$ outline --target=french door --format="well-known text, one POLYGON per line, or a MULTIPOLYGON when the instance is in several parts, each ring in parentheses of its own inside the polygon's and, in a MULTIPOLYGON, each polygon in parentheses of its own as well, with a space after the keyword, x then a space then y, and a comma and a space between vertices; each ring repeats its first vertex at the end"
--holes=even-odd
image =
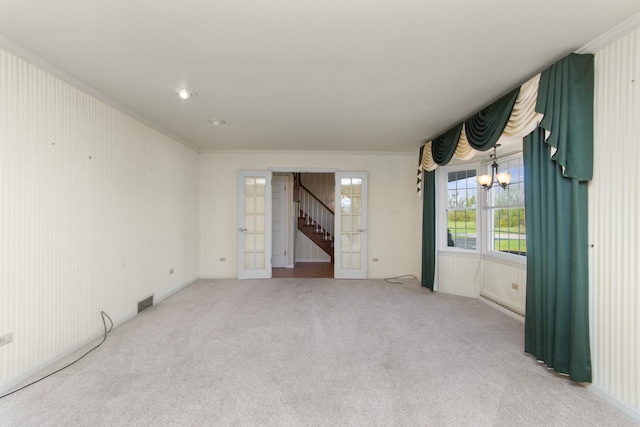
POLYGON ((238 279, 271 278, 272 268, 271 262, 272 192, 270 171, 243 171, 239 172, 238 193, 238 279))
POLYGON ((339 172, 335 174, 336 180, 335 199, 336 203, 334 249, 335 258, 334 273, 334 278, 367 279, 367 172, 339 172))

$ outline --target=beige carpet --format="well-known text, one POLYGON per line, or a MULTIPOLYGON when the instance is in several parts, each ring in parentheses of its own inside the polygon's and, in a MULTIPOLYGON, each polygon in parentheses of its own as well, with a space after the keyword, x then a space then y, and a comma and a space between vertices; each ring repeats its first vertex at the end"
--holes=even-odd
POLYGON ((345 281, 326 279, 241 280, 200 281, 112 331, 104 345, 74 366, 0 401, 0 426, 63 426, 262 425, 285 426, 342 425, 442 425, 631 426, 634 422, 584 388, 550 372, 523 352, 523 324, 476 300, 428 292, 413 281, 391 285, 381 280, 345 281))

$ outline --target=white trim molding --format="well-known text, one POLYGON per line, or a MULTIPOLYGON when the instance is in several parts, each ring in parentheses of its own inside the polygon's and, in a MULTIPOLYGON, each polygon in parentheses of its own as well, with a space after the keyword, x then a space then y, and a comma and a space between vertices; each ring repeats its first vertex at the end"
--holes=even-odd
POLYGON ((583 54, 596 53, 629 34, 631 32, 640 27, 640 12, 631 17, 606 32, 576 51, 576 53, 583 54))

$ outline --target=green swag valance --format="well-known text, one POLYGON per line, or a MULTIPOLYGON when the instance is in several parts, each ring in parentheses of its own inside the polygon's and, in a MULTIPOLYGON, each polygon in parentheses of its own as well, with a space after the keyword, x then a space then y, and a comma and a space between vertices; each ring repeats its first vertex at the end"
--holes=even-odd
POLYGON ((484 109, 473 115, 464 122, 466 136, 470 146, 475 149, 480 151, 484 151, 488 150, 495 145, 502 135, 510 117, 518 95, 520 87, 504 96, 484 109))

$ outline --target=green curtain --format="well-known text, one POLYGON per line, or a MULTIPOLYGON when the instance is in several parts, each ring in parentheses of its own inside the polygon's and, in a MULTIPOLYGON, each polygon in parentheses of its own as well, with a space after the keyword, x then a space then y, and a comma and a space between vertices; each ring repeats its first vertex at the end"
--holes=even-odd
POLYGON ((433 291, 434 287, 436 248, 436 221, 435 192, 436 188, 435 181, 435 171, 425 171, 423 173, 423 194, 422 249, 422 261, 421 286, 428 288, 433 291))
POLYGON ((524 139, 525 199, 527 246, 527 291, 525 325, 525 350, 558 372, 568 374, 573 381, 590 382, 592 377, 590 351, 588 298, 589 288, 588 265, 588 204, 587 181, 591 179, 593 171, 593 126, 594 66, 593 55, 571 54, 554 64, 541 74, 536 110, 544 114, 540 127, 524 139), (557 150, 552 156, 551 146, 557 150), (550 132, 547 139, 545 130, 550 132))
POLYGON ((498 100, 467 119, 464 123, 466 136, 470 146, 475 149, 481 151, 486 151, 493 147, 501 136, 508 122, 516 100, 520 90, 519 86, 518 88, 502 97, 498 100))
POLYGON ((463 125, 462 123, 461 123, 434 139, 431 146, 433 160, 440 165, 445 165, 450 162, 454 154, 459 141, 463 125))
POLYGON ((525 202, 527 253, 527 281, 525 327, 525 350, 557 372, 567 374, 574 381, 591 382, 591 367, 589 333, 588 293, 587 214, 587 182, 563 176, 562 166, 550 158, 550 145, 544 142, 544 129, 538 128, 525 138, 523 148, 525 179, 525 202))
POLYGON ((550 67, 541 74, 536 110, 545 115, 539 126, 551 132, 546 142, 558 150, 553 155, 554 160, 564 167, 563 175, 583 181, 591 180, 593 173, 593 132, 594 56, 589 54, 570 54, 550 67))

